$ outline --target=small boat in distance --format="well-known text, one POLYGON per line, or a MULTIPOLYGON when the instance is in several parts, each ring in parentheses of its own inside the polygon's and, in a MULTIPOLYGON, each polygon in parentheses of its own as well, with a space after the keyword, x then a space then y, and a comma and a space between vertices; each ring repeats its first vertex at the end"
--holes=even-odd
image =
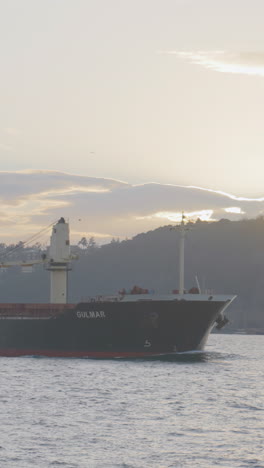
MULTIPOLYGON (((58 357, 119 358, 131 358, 166 355, 189 351, 202 350, 214 325, 220 328, 228 321, 223 312, 237 296, 227 295, 201 294, 195 289, 195 294, 184 292, 184 249, 185 227, 183 217, 180 228, 179 275, 179 292, 171 294, 150 294, 143 290, 138 290, 133 294, 122 293, 111 296, 101 296, 76 304, 67 304, 67 294, 68 274, 72 258, 70 251, 69 226, 63 217, 53 226, 48 254, 40 260, 50 272, 50 304, 20 304, 0 303, 0 356, 15 356, 32 355, 58 357)), ((12 265, 2 262, 1 267, 7 267, 12 265)))

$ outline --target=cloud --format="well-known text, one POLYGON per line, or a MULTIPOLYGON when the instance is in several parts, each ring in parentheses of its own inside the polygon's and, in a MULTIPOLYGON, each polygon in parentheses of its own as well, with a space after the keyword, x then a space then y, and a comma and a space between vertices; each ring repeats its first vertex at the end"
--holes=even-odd
POLYGON ((233 52, 221 50, 219 51, 185 51, 169 50, 159 52, 163 54, 175 55, 180 58, 195 64, 201 65, 205 68, 224 73, 240 74, 249 75, 264 76, 264 52, 233 52))
POLYGON ((24 170, 13 172, 0 172, 0 181, 1 185, 0 198, 3 192, 7 201, 8 199, 12 205, 20 200, 26 198, 34 197, 38 196, 46 199, 52 197, 65 196, 69 193, 94 192, 110 191, 118 187, 123 187, 128 184, 120 181, 109 179, 81 176, 53 171, 24 170))
MULTIPOLYGON (((21 240, 23 241, 63 216, 70 221, 72 242, 77 242, 84 236, 88 237, 93 236, 100 242, 110 241, 112 237, 126 238, 163 225, 179 222, 183 209, 187 217, 194 220, 198 218, 210 220, 217 220, 223 218, 236 220, 246 217, 255 217, 264 213, 264 197, 254 199, 239 197, 219 191, 192 186, 166 185, 151 183, 133 185, 117 180, 82 176, 51 171, 28 171, 14 172, 0 172, 0 201, 1 205, 0 220, 0 242, 10 243, 21 240)), ((48 242, 50 233, 41 241, 48 242)))

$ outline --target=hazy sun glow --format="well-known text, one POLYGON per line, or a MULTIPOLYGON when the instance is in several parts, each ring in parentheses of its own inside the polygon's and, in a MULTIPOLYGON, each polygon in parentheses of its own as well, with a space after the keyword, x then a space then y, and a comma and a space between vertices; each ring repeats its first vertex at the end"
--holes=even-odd
MULTIPOLYGON (((203 210, 199 211, 189 212, 184 212, 184 215, 187 220, 192 221, 196 221, 198 218, 203 221, 213 221, 215 220, 210 217, 213 215, 213 210, 203 210)), ((155 215, 148 216, 149 219, 154 218, 166 219, 173 222, 181 222, 182 218, 182 213, 180 212, 171 212, 168 211, 164 212, 160 212, 153 214, 155 215)))
POLYGON ((80 239, 85 236, 88 240, 91 237, 93 237, 100 240, 105 239, 110 240, 115 237, 113 234, 107 233, 103 233, 91 231, 87 231, 71 230, 71 236, 75 238, 80 239))
POLYGON ((242 211, 240 207, 227 207, 229 208, 225 208, 225 211, 229 213, 243 214, 246 213, 242 211))

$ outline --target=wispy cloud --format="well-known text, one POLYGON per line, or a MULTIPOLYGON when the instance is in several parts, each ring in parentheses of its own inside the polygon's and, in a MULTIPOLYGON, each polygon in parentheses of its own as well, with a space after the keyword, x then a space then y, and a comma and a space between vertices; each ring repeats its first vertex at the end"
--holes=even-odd
POLYGON ((212 51, 186 51, 168 50, 159 52, 163 54, 175 55, 179 58, 218 72, 227 73, 251 75, 264 76, 264 52, 234 52, 222 50, 212 51))

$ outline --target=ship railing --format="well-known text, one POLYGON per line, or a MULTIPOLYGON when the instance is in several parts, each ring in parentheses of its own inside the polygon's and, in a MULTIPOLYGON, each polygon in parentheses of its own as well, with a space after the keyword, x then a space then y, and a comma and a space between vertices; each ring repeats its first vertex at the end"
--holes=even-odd
POLYGON ((27 304, 0 304, 0 318, 9 318, 14 317, 23 319, 34 318, 50 318, 58 316, 63 314, 66 310, 73 309, 75 305, 69 304, 33 304, 35 303, 27 304))
POLYGON ((117 302, 121 301, 123 297, 119 295, 100 295, 96 296, 81 297, 81 302, 86 302, 90 303, 99 302, 117 302))

